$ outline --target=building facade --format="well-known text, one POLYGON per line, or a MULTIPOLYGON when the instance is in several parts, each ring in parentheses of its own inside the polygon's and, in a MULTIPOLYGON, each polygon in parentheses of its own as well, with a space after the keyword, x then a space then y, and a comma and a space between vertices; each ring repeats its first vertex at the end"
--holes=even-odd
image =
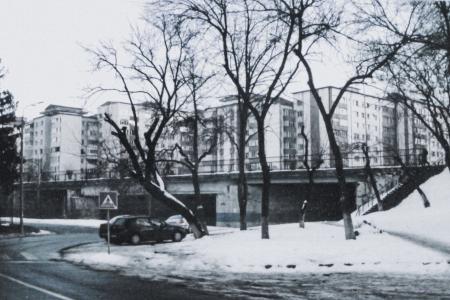
MULTIPOLYGON (((365 158, 360 146, 363 143, 369 146, 369 156, 373 165, 391 165, 396 164, 393 157, 396 152, 407 163, 420 163, 420 159, 423 149, 427 149, 429 163, 436 163, 445 156, 436 140, 420 121, 403 106, 393 101, 388 97, 383 98, 363 93, 356 89, 349 89, 344 95, 336 109, 332 119, 335 136, 341 149, 346 167, 360 167, 365 165, 365 158)), ((325 162, 323 167, 329 167, 333 165, 333 160, 324 123, 315 100, 311 92, 308 90, 299 92, 294 94, 298 101, 307 107, 306 112, 308 121, 306 122, 311 139, 310 152, 312 156, 322 153, 325 162)), ((336 87, 329 86, 317 89, 328 113, 339 91, 336 87)), ((422 108, 421 113, 426 116, 426 110, 422 108)))
MULTIPOLYGON (((32 178, 38 173, 56 180, 77 179, 102 176, 117 171, 118 162, 128 157, 116 136, 112 135, 113 128, 103 119, 106 112, 127 133, 131 145, 135 148, 133 132, 136 125, 129 103, 109 101, 99 106, 95 115, 88 115, 80 108, 50 105, 37 117, 26 125, 24 131, 24 144, 25 172, 32 178)), ((336 109, 332 119, 335 135, 342 152, 345 167, 362 167, 366 163, 360 145, 367 144, 372 165, 395 165, 394 153, 398 153, 405 163, 420 163, 426 151, 429 164, 443 161, 444 153, 439 144, 429 131, 403 106, 388 97, 383 98, 365 94, 353 88, 345 93, 336 109)), ((305 140, 301 133, 303 126, 308 139, 309 160, 323 159, 323 167, 333 167, 333 160, 324 123, 311 91, 294 92, 292 100, 281 98, 274 102, 265 120, 266 155, 271 170, 292 170, 301 168, 305 153, 305 140)), ((210 120, 199 125, 199 156, 211 147, 213 135, 216 139, 216 145, 212 152, 204 158, 199 167, 199 173, 238 172, 238 155, 237 148, 239 121, 239 108, 236 95, 221 98, 220 104, 200 112, 202 120, 210 120)), ((165 130, 157 147, 159 158, 171 161, 161 165, 162 172, 168 175, 187 174, 190 170, 178 162, 184 158, 175 147, 177 143, 188 157, 193 157, 193 131, 189 122, 174 120, 165 130)), ((250 112, 247 123, 245 137, 247 141, 245 152, 245 163, 247 171, 259 171, 257 125, 255 119, 250 112)), ((154 110, 147 104, 137 104, 136 109, 141 143, 145 149, 144 133, 151 125, 154 119, 154 110)), ((339 90, 332 86, 319 89, 319 94, 328 112, 339 90)), ((424 108, 421 113, 430 119, 424 108)), ((127 169, 122 176, 127 176, 127 169)))
POLYGON ((77 176, 77 173, 85 172, 96 168, 98 153, 97 145, 98 133, 98 122, 96 117, 88 116, 79 108, 55 105, 49 105, 40 115, 27 124, 24 129, 24 148, 25 170, 32 176, 37 175, 47 177, 51 177, 55 180, 61 180, 68 177, 77 176))

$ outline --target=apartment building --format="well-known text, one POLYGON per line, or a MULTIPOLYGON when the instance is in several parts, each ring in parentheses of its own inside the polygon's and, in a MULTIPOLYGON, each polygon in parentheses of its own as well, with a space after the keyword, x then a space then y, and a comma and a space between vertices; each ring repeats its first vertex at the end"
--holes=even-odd
MULTIPOLYGON (((425 152, 427 155, 427 161, 432 164, 444 161, 445 153, 437 140, 421 121, 406 107, 401 103, 395 102, 395 99, 391 99, 395 108, 396 122, 399 139, 398 140, 398 150, 406 164, 407 163, 411 163, 415 164, 422 163, 422 156, 425 152)), ((424 103, 416 102, 415 106, 418 111, 424 118, 428 124, 432 124, 432 119, 424 103)))
MULTIPOLYGON (((121 145, 117 137, 112 135, 113 127, 103 119, 105 112, 118 124, 120 128, 126 132, 129 140, 132 147, 135 147, 134 138, 134 129, 136 125, 132 111, 131 106, 128 102, 108 101, 98 107, 97 112, 97 118, 99 121, 99 137, 100 157, 103 162, 107 162, 106 169, 111 170, 117 167, 117 162, 121 159, 127 157, 125 150, 121 145)), ((164 150, 173 149, 176 143, 180 144, 189 153, 191 149, 190 133, 185 126, 180 126, 174 122, 174 124, 170 124, 163 133, 156 149, 158 153, 164 150)), ((135 106, 140 137, 140 142, 144 149, 146 148, 144 134, 150 127, 155 118, 154 111, 149 103, 137 103, 135 106)), ((169 150, 164 156, 174 160, 180 159, 180 155, 176 150, 171 154, 169 150)), ((178 174, 183 167, 172 163, 171 167, 170 174, 178 174)))
MULTIPOLYGON (((275 100, 265 120, 265 136, 266 142, 265 146, 267 159, 272 170, 283 169, 291 167, 295 169, 295 158, 303 152, 298 143, 297 132, 297 124, 302 122, 302 115, 299 115, 294 109, 294 103, 286 99, 282 98, 275 100)), ((235 143, 238 141, 239 115, 239 108, 236 96, 228 96, 221 99, 221 104, 211 110, 214 115, 218 118, 220 124, 225 128, 219 136, 216 150, 209 159, 202 164, 206 167, 207 166, 219 172, 224 172, 237 171, 238 165, 238 160, 236 147, 235 143)), ((258 154, 257 124, 254 116, 250 113, 247 123, 246 138, 248 142, 245 153, 246 165, 247 170, 251 171, 260 169, 258 154)))
POLYGON ((97 148, 96 144, 98 123, 96 118, 91 116, 85 116, 85 112, 79 108, 56 105, 49 105, 40 115, 27 124, 24 129, 24 147, 25 169, 31 172, 39 173, 43 176, 52 176, 53 180, 58 180, 67 176, 71 177, 86 170, 91 170, 96 168, 97 156, 97 148))
MULTIPOLYGON (((359 167, 365 164, 364 154, 358 145, 365 142, 369 147, 369 153, 372 164, 377 165, 394 165, 393 151, 399 153, 408 162, 417 163, 423 148, 428 150, 430 164, 443 158, 443 153, 434 137, 420 122, 420 121, 403 106, 396 103, 387 97, 383 98, 363 93, 356 89, 350 89, 344 95, 336 109, 332 119, 335 136, 341 149, 346 167, 359 167)), ((325 126, 314 98, 310 90, 294 93, 297 99, 306 106, 307 123, 311 138, 311 144, 310 148, 312 156, 322 152, 325 159, 325 166, 333 166, 332 157, 325 126)), ((327 86, 318 90, 325 107, 328 112, 339 91, 337 87, 327 86)), ((424 108, 421 112, 426 115, 424 108)))
MULTIPOLYGON (((91 174, 98 175, 103 171, 113 170, 117 165, 118 160, 128 157, 117 138, 111 134, 113 128, 103 119, 106 112, 127 133, 130 143, 134 146, 133 130, 136 126, 129 102, 109 102, 99 105, 96 115, 88 115, 80 108, 55 105, 50 105, 37 117, 27 124, 24 129, 24 146, 25 172, 31 176, 39 170, 42 176, 51 176, 55 180, 85 178, 91 174)), ((399 153, 406 163, 419 163, 424 149, 428 154, 428 163, 435 163, 443 160, 445 154, 437 141, 415 116, 399 103, 388 97, 383 98, 365 94, 353 88, 346 93, 337 107, 332 121, 334 126, 335 134, 341 149, 346 167, 362 167, 365 163, 364 155, 358 146, 365 142, 369 147, 372 165, 394 165, 393 151, 399 153)), ((324 124, 315 100, 309 90, 294 93, 292 101, 282 98, 274 102, 266 118, 265 126, 266 152, 268 162, 272 170, 301 169, 305 151, 305 141, 301 134, 303 125, 309 141, 309 160, 321 157, 325 161, 322 167, 333 167, 333 161, 324 124)), ((230 172, 238 170, 238 156, 236 145, 238 139, 239 117, 239 109, 236 95, 221 98, 219 105, 200 112, 203 119, 209 119, 205 126, 199 126, 199 151, 200 155, 209 149, 216 125, 220 127, 216 147, 212 153, 204 158, 200 166, 199 172, 230 172)), ((184 159, 178 151, 162 151, 173 149, 177 143, 189 157, 193 156, 193 137, 192 126, 184 121, 175 120, 166 129, 157 147, 157 151, 161 151, 164 157, 175 161, 184 159)), ((245 137, 248 141, 245 151, 246 170, 251 171, 259 171, 257 124, 251 112, 247 121, 245 137)), ((154 110, 147 104, 137 104, 136 108, 141 144, 145 147, 144 133, 151 125, 154 119, 154 110)), ((339 90, 331 86, 318 89, 327 111, 339 90)), ((187 168, 174 162, 163 165, 165 174, 185 174, 189 172, 187 168)), ((421 113, 431 122, 426 110, 421 108, 421 113)))

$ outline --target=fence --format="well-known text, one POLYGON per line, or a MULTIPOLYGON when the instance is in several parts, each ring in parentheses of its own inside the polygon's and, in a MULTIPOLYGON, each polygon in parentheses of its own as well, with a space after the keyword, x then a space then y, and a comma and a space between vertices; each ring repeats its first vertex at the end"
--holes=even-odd
MULTIPOLYGON (((42 172, 40 178, 40 182, 71 181, 79 181, 102 178, 111 179, 119 179, 128 177, 128 172, 125 170, 108 170, 104 171, 96 169, 88 169, 86 170, 67 170, 63 172, 42 172)), ((205 174, 238 172, 238 159, 216 159, 202 161, 199 167, 199 174, 205 174)), ((267 157, 267 159, 270 170, 275 171, 292 170, 290 171, 306 169, 303 163, 304 156, 286 156, 282 157, 267 157)), ((372 167, 388 167, 397 166, 393 155, 389 155, 382 151, 370 151, 369 155, 372 167)), ((191 173, 189 169, 181 164, 174 162, 165 162, 163 161, 158 163, 159 169, 163 175, 190 175, 191 173)), ((365 164, 365 159, 361 152, 342 152, 344 168, 364 168, 365 164)), ((399 155, 408 166, 419 166, 424 164, 423 157, 419 154, 408 153, 404 151, 399 155)), ((245 168, 246 172, 257 172, 261 170, 259 159, 255 157, 245 159, 245 168)), ((334 158, 329 154, 325 154, 321 156, 322 161, 321 168, 334 168, 334 158)), ((39 177, 34 174, 24 172, 24 182, 37 182, 39 177)), ((319 157, 316 155, 311 155, 308 159, 309 164, 314 163, 319 157)), ((443 158, 430 163, 434 165, 443 165, 443 158)))

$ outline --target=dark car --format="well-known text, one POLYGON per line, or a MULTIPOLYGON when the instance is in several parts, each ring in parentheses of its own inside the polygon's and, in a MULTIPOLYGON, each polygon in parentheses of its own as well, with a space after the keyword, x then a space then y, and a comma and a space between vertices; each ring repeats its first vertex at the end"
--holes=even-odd
MULTIPOLYGON (((110 241, 117 244, 124 243, 138 244, 142 242, 151 241, 161 242, 165 240, 171 240, 175 242, 179 242, 186 236, 187 232, 184 228, 177 226, 171 225, 159 220, 150 218, 147 216, 132 216, 126 215, 124 216, 117 216, 110 220, 110 241)), ((99 236, 102 238, 107 239, 107 223, 105 223, 100 225, 99 232, 99 236)))

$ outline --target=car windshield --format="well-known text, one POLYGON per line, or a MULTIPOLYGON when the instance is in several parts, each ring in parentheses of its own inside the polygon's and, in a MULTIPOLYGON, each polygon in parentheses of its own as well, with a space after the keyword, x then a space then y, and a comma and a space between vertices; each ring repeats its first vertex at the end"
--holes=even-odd
POLYGON ((117 222, 115 221, 122 220, 124 221, 121 221, 122 223, 125 222, 125 218, 124 217, 126 216, 120 215, 118 216, 116 216, 111 219, 110 219, 109 223, 111 224, 115 224, 117 222))
POLYGON ((112 224, 117 225, 124 225, 126 221, 126 218, 119 218, 112 224))

